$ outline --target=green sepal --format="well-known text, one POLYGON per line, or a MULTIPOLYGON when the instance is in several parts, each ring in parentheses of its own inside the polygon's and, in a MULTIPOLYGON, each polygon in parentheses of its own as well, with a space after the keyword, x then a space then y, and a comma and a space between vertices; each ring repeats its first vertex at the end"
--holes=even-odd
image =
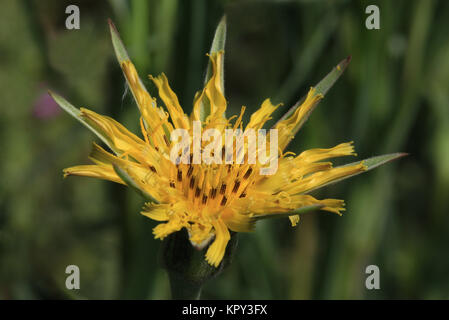
POLYGON ((350 175, 341 178, 327 183, 322 185, 318 187, 307 191, 306 193, 308 193, 319 188, 333 184, 338 182, 366 172, 376 168, 382 165, 392 161, 408 155, 407 153, 394 153, 390 154, 387 154, 373 157, 343 165, 335 168, 339 168, 349 166, 360 164, 362 162, 366 166, 366 170, 350 175))
MULTIPOLYGON (((350 56, 343 60, 328 73, 315 87, 315 96, 320 95, 325 96, 329 90, 335 83, 343 73, 351 61, 351 57, 350 56)), ((279 122, 284 120, 291 116, 302 104, 305 100, 307 96, 304 96, 281 117, 278 121, 273 127, 275 127, 279 122)), ((320 100, 318 101, 295 127, 292 131, 292 135, 296 134, 307 120, 310 115, 318 104, 320 100)))
POLYGON ((49 94, 60 107, 70 115, 81 123, 98 137, 112 150, 116 152, 113 146, 108 137, 99 130, 91 125, 82 118, 82 112, 71 104, 65 99, 52 91, 48 91, 49 94))
POLYGON ((157 200, 144 190, 142 190, 134 180, 126 171, 126 170, 114 163, 113 166, 114 170, 117 174, 126 184, 129 187, 140 195, 146 200, 157 204, 159 203, 157 200))

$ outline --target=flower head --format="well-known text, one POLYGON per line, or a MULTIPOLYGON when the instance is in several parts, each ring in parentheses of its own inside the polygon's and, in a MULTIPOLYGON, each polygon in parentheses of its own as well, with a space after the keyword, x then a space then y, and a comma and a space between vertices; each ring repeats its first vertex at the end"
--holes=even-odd
POLYGON ((90 158, 95 164, 70 167, 64 170, 64 176, 75 175, 93 177, 128 185, 138 190, 149 199, 141 214, 160 222, 153 230, 155 238, 162 239, 183 228, 187 229, 191 243, 199 249, 209 245, 205 257, 209 264, 217 267, 223 258, 231 232, 248 232, 253 230, 257 220, 269 217, 288 217, 294 227, 299 220, 298 213, 310 208, 341 214, 344 209, 344 201, 336 199, 317 199, 307 193, 326 185, 369 169, 362 161, 339 167, 333 167, 329 159, 338 157, 355 155, 352 143, 342 143, 329 149, 311 149, 298 154, 284 151, 287 146, 323 95, 315 88, 311 88, 303 102, 273 127, 278 136, 258 136, 258 146, 275 146, 265 158, 276 161, 277 169, 266 175, 262 170, 266 165, 267 161, 249 161, 254 145, 249 139, 243 139, 239 149, 237 135, 230 140, 231 152, 227 153, 226 130, 239 130, 243 136, 253 130, 261 130, 278 106, 265 99, 259 109, 251 115, 249 123, 243 125, 242 118, 245 111, 243 106, 240 114, 229 118, 225 115, 227 103, 224 93, 222 69, 223 51, 216 51, 209 55, 212 73, 204 88, 195 95, 192 114, 188 116, 184 112, 165 75, 150 78, 158 89, 160 99, 165 107, 147 92, 140 79, 134 66, 126 55, 119 62, 140 111, 140 136, 133 134, 115 120, 87 109, 74 110, 79 119, 99 136, 111 150, 107 151, 94 142, 90 158), (183 157, 185 161, 173 161, 173 149, 177 142, 174 134, 183 129, 189 136, 184 148, 175 153, 177 160, 183 157), (218 136, 199 139, 194 139, 196 125, 203 133, 210 129, 218 136), (208 152, 214 161, 195 161, 195 149, 203 154, 208 152))

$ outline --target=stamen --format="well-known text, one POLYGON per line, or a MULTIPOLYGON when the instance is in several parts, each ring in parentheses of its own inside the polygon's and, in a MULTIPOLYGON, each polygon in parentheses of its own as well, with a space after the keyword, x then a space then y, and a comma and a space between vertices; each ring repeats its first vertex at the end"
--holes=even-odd
POLYGON ((215 199, 217 193, 217 189, 216 188, 212 188, 210 192, 210 195, 211 199, 215 199))
POLYGON ((195 198, 198 198, 200 196, 201 190, 201 189, 197 187, 195 191, 195 198))
POLYGON ((182 170, 180 169, 178 169, 177 176, 177 180, 180 182, 182 182, 182 170))
POLYGON ((220 192, 221 195, 225 194, 226 190, 226 186, 227 187, 225 183, 224 183, 221 185, 220 192))
POLYGON ((245 174, 243 178, 244 179, 248 179, 251 174, 253 170, 252 168, 249 168, 245 174))
POLYGON ((202 199, 202 203, 204 206, 207 202, 208 196, 207 195, 203 195, 202 199))
POLYGON ((164 141, 168 147, 170 147, 170 143, 166 135, 164 133, 163 137, 164 141))
POLYGON ((237 192, 240 185, 240 181, 238 180, 237 180, 234 185, 232 192, 232 193, 236 193, 237 192))
POLYGON ((189 188, 192 189, 194 188, 195 183, 195 179, 193 176, 190 180, 189 188))
POLYGON ((223 206, 225 206, 227 201, 227 199, 225 195, 222 200, 220 205, 223 206))
POLYGON ((187 177, 190 177, 192 175, 193 171, 193 167, 194 166, 190 165, 188 170, 187 173, 187 177))

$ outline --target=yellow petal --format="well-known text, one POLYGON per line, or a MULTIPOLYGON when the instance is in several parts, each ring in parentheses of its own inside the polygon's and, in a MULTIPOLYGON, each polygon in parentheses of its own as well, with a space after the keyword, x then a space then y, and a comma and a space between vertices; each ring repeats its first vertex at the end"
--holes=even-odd
POLYGON ((254 230, 255 224, 254 222, 248 214, 243 214, 236 210, 230 208, 226 208, 221 215, 221 219, 226 225, 229 229, 235 232, 250 232, 254 230))
POLYGON ((102 179, 122 184, 125 184, 118 176, 111 165, 78 165, 80 166, 75 166, 67 168, 63 170, 64 176, 65 177, 72 175, 90 177, 102 179))
POLYGON ((155 78, 151 76, 148 77, 154 82, 158 89, 160 98, 162 99, 170 114, 173 123, 175 128, 181 128, 189 130, 190 126, 188 119, 180 105, 178 99, 176 95, 170 87, 167 78, 163 72, 161 75, 155 78))
POLYGON ((341 179, 345 177, 350 176, 364 171, 368 168, 361 163, 355 165, 338 167, 323 171, 312 174, 306 178, 291 184, 284 189, 291 194, 305 193, 316 189, 324 185, 341 179))
POLYGON ((93 149, 90 155, 90 159, 98 164, 109 165, 112 169, 112 164, 116 165, 126 172, 132 179, 139 189, 143 190, 159 202, 168 197, 170 190, 158 187, 165 184, 168 185, 168 178, 162 175, 159 175, 157 170, 164 172, 158 164, 156 167, 149 167, 144 164, 133 161, 126 160, 109 153, 96 144, 93 144, 93 149))
POLYGON ((147 203, 145 206, 143 211, 141 211, 141 214, 150 218, 156 221, 165 221, 169 220, 169 216, 168 212, 169 212, 171 206, 167 204, 159 204, 147 203))
POLYGON ((137 72, 134 65, 130 60, 126 60, 121 63, 121 67, 124 73, 124 74, 128 81, 131 91, 134 96, 141 114, 145 117, 149 115, 148 113, 151 109, 155 109, 156 105, 154 100, 146 90, 142 84, 140 80, 137 72))
POLYGON ((288 143, 293 139, 297 129, 303 124, 309 115, 310 112, 319 100, 320 100, 324 97, 320 94, 316 94, 316 90, 312 87, 309 91, 305 100, 300 107, 296 109, 294 113, 288 118, 284 120, 277 123, 275 129, 279 129, 278 136, 278 144, 280 149, 284 150, 288 143))
POLYGON ((250 121, 247 126, 246 128, 261 129, 265 123, 267 121, 271 119, 271 115, 281 104, 276 105, 276 106, 271 103, 270 99, 266 99, 262 104, 260 108, 254 113, 251 116, 250 121))
POLYGON ((208 117, 206 118, 206 122, 213 124, 215 129, 222 130, 226 122, 223 116, 226 110, 227 104, 222 88, 223 88, 221 69, 217 67, 221 65, 223 57, 223 50, 218 52, 214 52, 209 56, 212 66, 212 76, 201 93, 197 93, 194 100, 194 105, 191 119, 196 120, 202 120, 202 108, 209 107, 208 113, 208 117))
POLYGON ((169 222, 157 225, 153 230, 153 233, 155 237, 155 239, 163 239, 167 236, 172 233, 180 230, 183 226, 183 224, 179 221, 181 220, 170 219, 169 222))
POLYGON ((127 79, 132 93, 133 93, 141 114, 145 122, 145 128, 151 137, 150 142, 156 147, 162 150, 168 150, 169 145, 168 141, 167 132, 169 132, 173 129, 166 116, 164 111, 157 107, 155 99, 151 97, 142 84, 139 78, 136 70, 133 64, 128 59, 120 64, 127 79))
POLYGON ((354 152, 353 141, 348 143, 342 143, 332 148, 324 149, 310 149, 305 151, 300 154, 297 158, 308 162, 314 162, 337 157, 348 156, 352 155, 354 156, 358 155, 354 152))
POLYGON ((138 154, 144 145, 144 141, 132 133, 128 130, 121 124, 115 120, 109 117, 98 114, 90 110, 81 107, 81 115, 85 121, 100 131, 109 139, 115 150, 118 150, 120 154, 126 152, 133 154, 138 154))
POLYGON ((290 220, 293 227, 294 227, 298 224, 300 220, 300 216, 299 215, 295 215, 293 216, 289 216, 289 220, 290 220))
POLYGON ((206 258, 207 262, 213 266, 218 267, 222 260, 224 256, 227 245, 230 239, 230 234, 228 229, 224 223, 220 220, 216 220, 212 222, 215 232, 215 239, 213 243, 209 247, 206 253, 206 258))

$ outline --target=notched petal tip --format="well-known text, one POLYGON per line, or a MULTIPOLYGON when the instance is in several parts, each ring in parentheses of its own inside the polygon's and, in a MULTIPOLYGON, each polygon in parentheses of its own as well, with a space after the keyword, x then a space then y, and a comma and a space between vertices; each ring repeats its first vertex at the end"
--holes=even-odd
POLYGON ((300 217, 299 215, 295 215, 293 216, 289 216, 289 221, 290 219, 291 225, 292 227, 296 227, 297 225, 300 221, 300 217))
POLYGON ((66 168, 62 170, 63 173, 63 177, 64 179, 71 175, 70 170, 69 172, 68 168, 66 168))

